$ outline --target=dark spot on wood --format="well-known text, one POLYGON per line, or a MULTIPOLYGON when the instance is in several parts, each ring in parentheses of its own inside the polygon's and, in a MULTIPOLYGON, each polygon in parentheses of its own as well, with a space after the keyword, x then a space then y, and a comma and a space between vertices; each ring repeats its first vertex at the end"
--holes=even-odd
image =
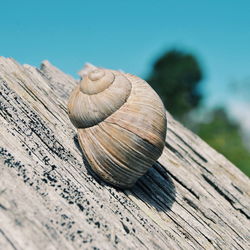
POLYGON ((78 203, 77 205, 82 212, 84 209, 84 207, 80 204, 78 203))
POLYGON ((128 227, 122 222, 121 222, 124 229, 127 234, 129 234, 130 231, 128 227))

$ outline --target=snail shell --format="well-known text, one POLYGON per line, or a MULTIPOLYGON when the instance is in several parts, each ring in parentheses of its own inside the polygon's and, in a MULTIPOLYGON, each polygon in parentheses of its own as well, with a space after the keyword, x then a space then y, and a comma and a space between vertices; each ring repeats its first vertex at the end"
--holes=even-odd
POLYGON ((68 102, 68 111, 69 117, 74 126, 78 129, 78 136, 81 147, 92 169, 103 179, 107 182, 122 188, 128 188, 133 186, 139 177, 145 174, 148 169, 152 166, 162 153, 164 146, 166 134, 166 115, 164 106, 158 95, 155 92, 145 81, 133 75, 111 70, 91 66, 90 70, 86 69, 85 74, 80 83, 73 91, 68 102))

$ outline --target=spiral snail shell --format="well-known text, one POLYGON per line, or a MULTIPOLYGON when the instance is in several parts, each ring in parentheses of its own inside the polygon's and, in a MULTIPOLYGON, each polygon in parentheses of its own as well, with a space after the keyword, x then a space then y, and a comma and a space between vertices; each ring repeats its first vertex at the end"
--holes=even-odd
POLYGON ((122 188, 128 188, 133 186, 139 177, 141 177, 154 163, 159 158, 162 153, 164 146, 166 134, 166 115, 164 106, 158 95, 155 92, 145 81, 136 76, 118 71, 101 68, 97 68, 93 66, 85 69, 84 76, 78 85, 73 91, 69 99, 68 106, 68 112, 70 120, 77 129, 79 141, 84 154, 94 172, 107 182, 122 188))

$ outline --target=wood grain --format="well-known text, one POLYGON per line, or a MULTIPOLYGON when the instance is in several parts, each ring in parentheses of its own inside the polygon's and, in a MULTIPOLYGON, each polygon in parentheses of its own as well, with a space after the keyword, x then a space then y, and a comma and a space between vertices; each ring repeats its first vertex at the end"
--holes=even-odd
POLYGON ((250 180, 230 162, 195 135, 176 121, 167 112, 168 124, 166 143, 163 154, 157 163, 137 183, 131 190, 122 191, 106 184, 92 174, 79 148, 75 130, 68 118, 66 105, 69 94, 76 85, 77 81, 53 66, 47 61, 43 62, 40 69, 27 65, 20 65, 14 60, 1 57, 0 62, 0 191, 0 249, 203 249, 250 249, 250 180))

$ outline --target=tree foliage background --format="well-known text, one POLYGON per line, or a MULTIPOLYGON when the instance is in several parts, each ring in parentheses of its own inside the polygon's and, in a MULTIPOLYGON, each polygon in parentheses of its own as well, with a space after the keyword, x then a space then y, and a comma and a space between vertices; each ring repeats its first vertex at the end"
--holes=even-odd
POLYGON ((174 49, 165 53, 154 63, 152 71, 147 80, 149 83, 161 97, 167 110, 178 120, 191 129, 215 149, 221 153, 242 170, 246 174, 250 177, 250 152, 246 145, 244 144, 241 131, 240 126, 236 121, 232 120, 223 107, 216 107, 202 116, 207 118, 202 120, 196 119, 194 115, 190 115, 201 107, 204 96, 200 90, 201 81, 203 78, 203 73, 200 64, 193 54, 174 49))
POLYGON ((153 67, 153 71, 148 80, 151 85, 158 93, 161 97, 163 101, 166 108, 177 118, 181 121, 188 113, 188 112, 197 107, 200 103, 202 96, 198 89, 199 84, 202 78, 202 72, 200 68, 199 63, 193 55, 176 50, 171 50, 165 54, 157 60, 153 67))

